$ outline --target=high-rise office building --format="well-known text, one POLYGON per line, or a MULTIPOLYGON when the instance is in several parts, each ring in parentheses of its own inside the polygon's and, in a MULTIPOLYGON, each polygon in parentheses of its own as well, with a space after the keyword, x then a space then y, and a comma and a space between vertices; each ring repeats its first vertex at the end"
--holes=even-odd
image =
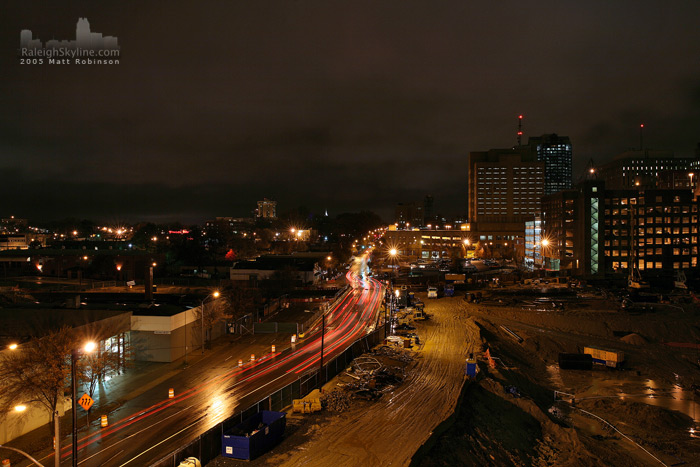
POLYGON ((608 189, 604 180, 588 180, 578 184, 573 188, 543 198, 542 238, 547 239, 547 246, 542 250, 550 269, 571 270, 573 274, 588 276, 600 276, 606 273, 629 273, 632 267, 651 275, 672 275, 676 270, 697 268, 699 253, 698 228, 698 211, 700 198, 689 188, 654 189, 640 187, 608 189))
POLYGON ((544 162, 537 160, 537 154, 526 145, 511 149, 493 149, 486 152, 470 152, 468 159, 468 220, 470 224, 470 230, 479 236, 472 241, 486 242, 490 247, 504 248, 513 247, 513 242, 523 240, 525 231, 525 222, 529 221, 540 214, 540 200, 544 193, 544 162))
POLYGON ((527 147, 511 149, 493 149, 487 152, 470 152, 469 157, 469 210, 468 214, 470 222, 524 222, 539 214, 540 200, 544 193, 544 163, 537 160, 536 154, 527 147))
POLYGON ((597 177, 604 180, 608 189, 645 188, 657 188, 660 180, 666 180, 669 176, 662 173, 672 171, 687 171, 688 182, 692 183, 692 178, 696 176, 700 167, 700 157, 676 157, 673 152, 667 151, 637 150, 625 152, 617 156, 610 162, 603 165, 597 169, 597 177))
POLYGON ((546 196, 572 187, 572 146, 569 137, 552 134, 546 134, 539 137, 529 137, 528 146, 537 153, 537 159, 545 163, 544 182, 544 192, 546 196))

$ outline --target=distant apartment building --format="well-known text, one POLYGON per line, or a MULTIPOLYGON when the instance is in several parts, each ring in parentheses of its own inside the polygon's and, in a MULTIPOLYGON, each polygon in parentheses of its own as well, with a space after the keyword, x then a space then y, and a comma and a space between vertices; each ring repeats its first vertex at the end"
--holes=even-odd
POLYGON ((0 251, 7 250, 21 250, 28 249, 31 242, 30 235, 26 234, 8 234, 6 235, 0 235, 0 251))
POLYGON ((252 218, 215 217, 215 219, 206 221, 205 225, 206 231, 208 234, 218 237, 224 237, 227 235, 233 234, 252 233, 254 225, 254 219, 252 218))
POLYGON ((48 234, 38 233, 9 233, 7 234, 0 234, 0 251, 7 250, 24 250, 33 247, 45 247, 48 241, 52 236, 48 234))
POLYGON ((277 202, 265 198, 261 201, 258 201, 257 204, 256 217, 266 219, 277 219, 276 208, 277 202))
POLYGON ((409 203, 397 203, 395 211, 395 222, 400 228, 413 227, 420 227, 424 225, 424 206, 414 202, 409 203))
POLYGON ((552 134, 546 134, 538 137, 530 137, 528 141, 528 146, 536 152, 538 161, 544 162, 544 194, 549 195, 565 189, 570 189, 572 185, 572 146, 569 137, 552 134))

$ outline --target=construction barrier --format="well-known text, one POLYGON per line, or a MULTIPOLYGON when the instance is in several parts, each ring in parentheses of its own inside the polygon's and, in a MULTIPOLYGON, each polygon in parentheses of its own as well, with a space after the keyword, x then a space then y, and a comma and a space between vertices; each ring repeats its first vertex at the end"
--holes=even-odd
POLYGON ((108 419, 107 415, 102 415, 101 418, 101 427, 103 427, 103 428, 108 426, 108 419))
POLYGON ((170 399, 174 398, 174 388, 169 388, 168 396, 170 399))
POLYGON ((181 461, 193 455, 197 456, 203 464, 207 464, 220 455, 222 451, 222 434, 235 425, 264 410, 281 411, 286 407, 293 406, 294 399, 304 400, 303 395, 308 394, 336 375, 345 370, 352 360, 366 352, 383 341, 385 333, 383 326, 373 332, 360 338, 349 346, 346 350, 328 362, 322 370, 316 369, 300 375, 298 379, 265 397, 246 409, 237 412, 232 416, 214 426, 186 445, 179 445, 173 448, 173 451, 159 460, 150 464, 150 467, 177 467, 181 461))
POLYGON ((309 413, 321 411, 320 391, 317 388, 308 395, 302 399, 294 399, 292 404, 294 413, 309 413))

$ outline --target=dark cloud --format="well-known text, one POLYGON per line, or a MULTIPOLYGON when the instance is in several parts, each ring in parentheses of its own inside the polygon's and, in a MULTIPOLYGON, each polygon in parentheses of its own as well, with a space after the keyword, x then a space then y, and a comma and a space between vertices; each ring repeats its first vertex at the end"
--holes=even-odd
POLYGON ((700 139, 700 28, 700 2, 666 5, 651 1, 567 2, 548 0, 526 8, 521 2, 508 1, 479 5, 456 0, 428 3, 420 1, 344 2, 312 0, 304 2, 169 2, 167 9, 154 2, 72 2, 68 5, 8 1, 0 18, 0 105, 0 185, 6 198, 5 209, 22 216, 148 217, 201 219, 215 215, 247 215, 262 196, 279 199, 281 211, 302 204, 316 210, 376 210, 389 219, 395 204, 434 195, 437 209, 449 214, 462 214, 466 202, 466 153, 515 144, 516 115, 525 114, 525 136, 555 132, 573 139, 576 174, 590 158, 601 162, 638 143, 638 124, 645 122, 645 144, 690 155, 700 139), (108 67, 19 66, 15 55, 21 29, 30 28, 41 40, 72 38, 77 17, 88 17, 94 30, 118 37, 122 48, 121 65, 108 67), (15 189, 29 196, 11 196, 15 189))

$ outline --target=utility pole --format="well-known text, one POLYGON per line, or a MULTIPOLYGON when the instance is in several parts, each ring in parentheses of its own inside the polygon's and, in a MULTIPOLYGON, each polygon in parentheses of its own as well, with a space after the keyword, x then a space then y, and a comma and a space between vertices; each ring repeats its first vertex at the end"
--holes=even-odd
MULTIPOLYGON (((55 464, 54 462, 55 467, 60 467, 60 422, 59 412, 57 408, 54 413, 54 442, 55 460, 55 464)), ((61 400, 61 397, 59 396, 58 400, 61 400)))
POLYGON ((77 404, 77 384, 76 365, 78 357, 78 349, 72 349, 71 354, 71 375, 72 397, 72 463, 73 467, 77 467, 78 464, 77 459, 78 448, 77 447, 77 404))
POLYGON ((326 381, 323 377, 323 363, 324 349, 325 327, 325 322, 326 312, 325 309, 322 315, 322 326, 321 345, 320 368, 320 378, 322 384, 326 381))

